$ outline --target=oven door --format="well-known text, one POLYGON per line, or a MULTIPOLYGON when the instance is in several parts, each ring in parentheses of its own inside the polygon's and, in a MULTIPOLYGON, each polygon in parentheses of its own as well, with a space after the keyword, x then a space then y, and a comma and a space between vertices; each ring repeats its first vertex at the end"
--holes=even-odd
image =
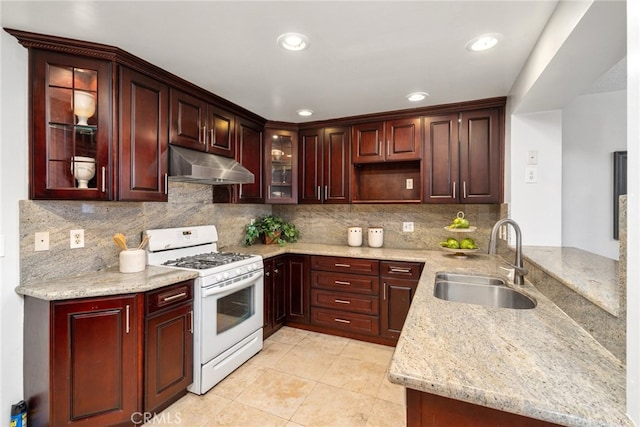
POLYGON ((245 277, 238 281, 225 284, 202 288, 202 310, 200 314, 201 328, 202 333, 200 338, 201 363, 204 364, 258 330, 263 327, 263 269, 251 273, 250 277, 245 277))

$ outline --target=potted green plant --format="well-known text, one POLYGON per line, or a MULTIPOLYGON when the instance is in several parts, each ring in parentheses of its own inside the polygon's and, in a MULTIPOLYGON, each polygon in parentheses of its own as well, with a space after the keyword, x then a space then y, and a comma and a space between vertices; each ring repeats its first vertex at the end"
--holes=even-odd
POLYGON ((288 242, 296 242, 300 235, 299 231, 293 223, 287 221, 281 217, 272 215, 266 215, 259 218, 252 224, 246 225, 246 232, 243 241, 243 246, 248 246, 252 244, 260 237, 266 245, 276 243, 281 246, 288 242))

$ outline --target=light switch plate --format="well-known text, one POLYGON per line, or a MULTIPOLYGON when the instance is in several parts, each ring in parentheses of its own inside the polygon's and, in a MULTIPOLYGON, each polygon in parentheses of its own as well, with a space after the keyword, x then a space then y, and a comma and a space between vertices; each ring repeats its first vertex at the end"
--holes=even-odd
POLYGON ((538 163, 538 151, 534 150, 530 150, 532 151, 528 151, 527 156, 527 164, 532 165, 537 165, 538 163))
POLYGON ((537 166, 527 166, 525 172, 525 183, 537 183, 538 181, 538 173, 537 166))
POLYGON ((406 178, 406 189, 410 190, 413 189, 413 180, 412 178, 408 178, 407 180, 406 178))

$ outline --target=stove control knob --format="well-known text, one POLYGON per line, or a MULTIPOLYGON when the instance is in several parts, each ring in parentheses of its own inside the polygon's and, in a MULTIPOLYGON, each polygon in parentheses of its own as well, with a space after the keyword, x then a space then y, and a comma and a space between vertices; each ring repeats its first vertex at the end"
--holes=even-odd
POLYGON ((236 275, 240 275, 242 274, 242 270, 241 268, 237 268, 235 271, 236 275))
POLYGON ((247 266, 247 270, 250 271, 254 270, 255 266, 255 264, 250 264, 247 266))
POLYGON ((214 281, 215 283, 219 282, 223 280, 223 278, 221 274, 219 274, 214 276, 214 281))
POLYGON ((224 279, 228 279, 230 276, 231 275, 227 272, 224 272, 223 277, 224 279))

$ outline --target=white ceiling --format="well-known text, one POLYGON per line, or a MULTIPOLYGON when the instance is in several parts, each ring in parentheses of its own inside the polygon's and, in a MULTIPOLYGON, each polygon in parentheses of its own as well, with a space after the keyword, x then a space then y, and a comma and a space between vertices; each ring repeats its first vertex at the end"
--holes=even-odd
POLYGON ((312 121, 507 95, 556 5, 556 1, 475 1, 333 1, 160 1, 44 2, 22 1, 1 3, 1 26, 114 45, 200 86, 269 120, 296 122, 312 121), (311 40, 309 49, 302 52, 287 52, 275 45, 279 34, 292 31, 305 33, 311 40), (465 44, 474 37, 490 32, 504 35, 497 47, 487 52, 473 53, 465 50, 465 44), (404 96, 416 90, 431 94, 425 101, 410 104, 404 96), (307 120, 296 115, 296 109, 309 108, 316 113, 307 120))

